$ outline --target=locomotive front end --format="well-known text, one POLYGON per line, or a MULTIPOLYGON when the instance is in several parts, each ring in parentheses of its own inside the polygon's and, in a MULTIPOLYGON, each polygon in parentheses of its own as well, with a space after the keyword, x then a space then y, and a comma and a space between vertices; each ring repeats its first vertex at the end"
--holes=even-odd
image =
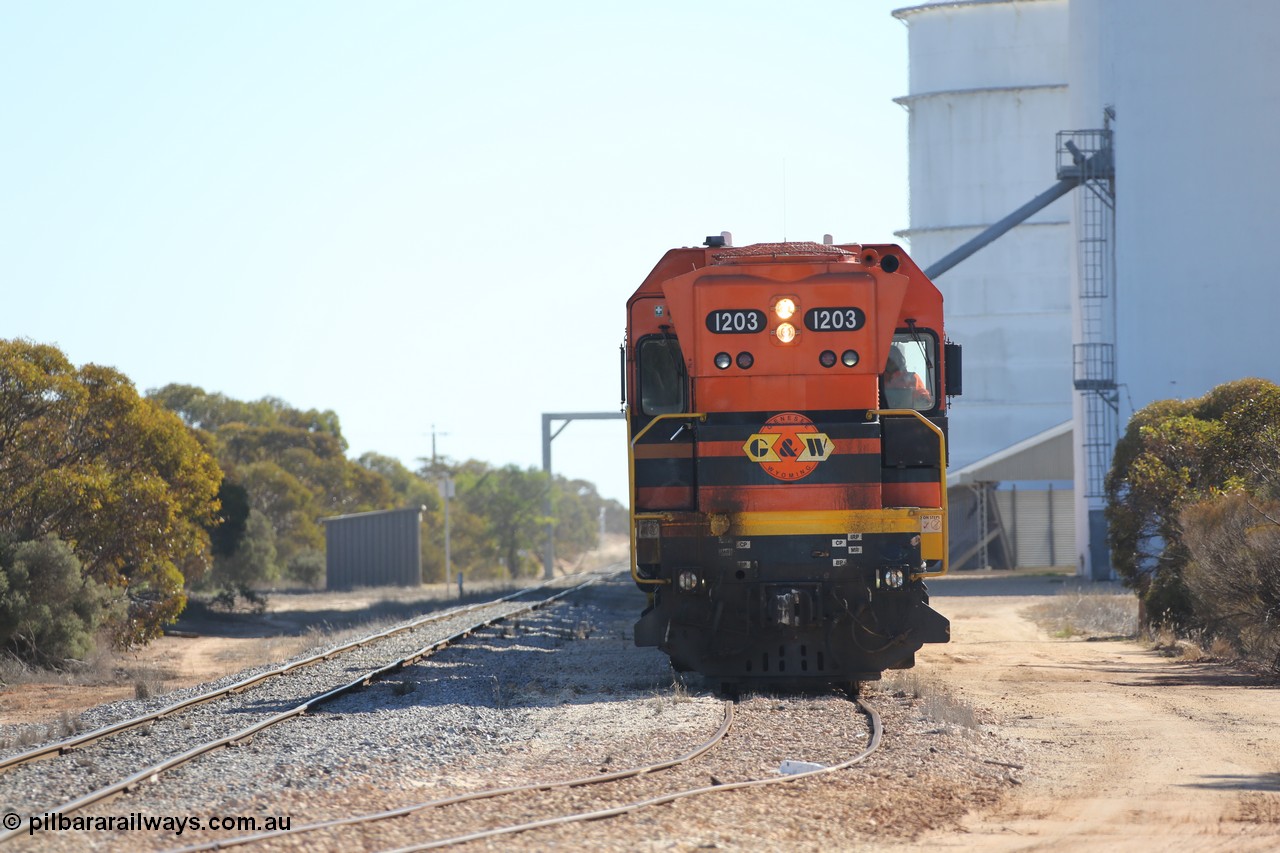
POLYGON ((922 644, 949 640, 949 622, 929 607, 925 579, 946 572, 947 523, 945 495, 947 358, 958 364, 958 350, 944 341, 941 295, 897 246, 784 244, 673 250, 666 255, 629 301, 625 368, 632 512, 632 574, 649 601, 635 628, 636 644, 659 646, 678 670, 694 670, 725 683, 804 687, 876 679, 884 669, 909 667, 922 644))

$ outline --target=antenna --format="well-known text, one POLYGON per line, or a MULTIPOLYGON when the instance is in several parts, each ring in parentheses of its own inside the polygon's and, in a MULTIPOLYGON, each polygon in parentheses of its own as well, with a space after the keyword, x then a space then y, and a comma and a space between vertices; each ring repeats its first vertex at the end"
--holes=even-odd
POLYGON ((783 242, 787 241, 787 187, 786 158, 782 157, 782 232, 783 242))
POLYGON ((431 455, 432 468, 434 469, 438 461, 436 442, 437 436, 446 436, 450 434, 446 432, 437 431, 435 423, 431 424, 431 446, 432 450, 431 455))

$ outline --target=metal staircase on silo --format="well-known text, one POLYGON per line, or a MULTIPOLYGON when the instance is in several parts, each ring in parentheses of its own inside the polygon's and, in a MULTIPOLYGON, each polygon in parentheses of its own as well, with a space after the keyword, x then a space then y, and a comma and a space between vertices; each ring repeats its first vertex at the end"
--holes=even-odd
POLYGON ((1060 180, 1074 180, 1083 191, 1076 194, 1079 324, 1077 341, 1073 343, 1073 385, 1081 398, 1083 435, 1079 445, 1083 453, 1092 561, 1094 567, 1106 566, 1105 482, 1118 436, 1119 396, 1116 365, 1115 266, 1115 176, 1112 131, 1109 126, 1114 113, 1108 108, 1104 129, 1062 131, 1057 134, 1057 174, 1060 180))

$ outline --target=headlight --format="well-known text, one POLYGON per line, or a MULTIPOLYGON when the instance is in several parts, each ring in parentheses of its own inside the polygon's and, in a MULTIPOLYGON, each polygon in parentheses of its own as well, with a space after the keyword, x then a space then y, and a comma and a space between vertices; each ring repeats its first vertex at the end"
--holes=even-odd
POLYGON ((683 570, 678 577, 678 584, 681 590, 687 592, 692 592, 696 590, 698 586, 699 580, 695 572, 688 570, 683 570))
POLYGON ((776 330, 776 334, 779 341, 785 344, 793 341, 796 336, 796 329, 792 324, 784 322, 779 325, 776 330))
POLYGON ((905 582, 905 575, 902 569, 889 569, 884 571, 883 576, 884 583, 887 588, 898 589, 902 588, 905 582))
POLYGON ((776 302, 774 309, 776 314, 779 319, 786 320, 793 316, 796 310, 796 304, 791 298, 783 297, 776 302))

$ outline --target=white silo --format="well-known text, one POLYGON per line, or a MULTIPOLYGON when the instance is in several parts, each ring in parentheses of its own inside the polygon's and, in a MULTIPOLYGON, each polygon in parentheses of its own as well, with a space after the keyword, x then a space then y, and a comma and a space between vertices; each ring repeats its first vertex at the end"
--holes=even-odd
MULTIPOLYGON (((1274 324, 1280 313, 1280 289, 1275 285, 1273 239, 1280 230, 1280 207, 1275 200, 1280 178, 1274 148, 1280 141, 1280 54, 1272 44, 1280 26, 1280 4, 1269 0, 1127 0, 1123 3, 1094 0, 1070 0, 1070 120, 1075 127, 1101 127, 1105 108, 1112 107, 1115 148, 1114 339, 1120 427, 1136 409, 1156 399, 1195 397, 1224 382, 1254 375, 1280 382, 1280 360, 1274 344, 1274 324)), ((1100 526, 1095 523, 1091 552, 1088 525, 1078 524, 1080 554, 1100 576, 1100 526)), ((1077 519, 1102 506, 1081 488, 1083 454, 1077 452, 1077 519)), ((1077 403, 1076 446, 1089 438, 1077 403)))
MULTIPOLYGON (((1055 133, 1063 128, 1067 113, 1067 0, 974 0, 970 2, 938 2, 894 11, 909 30, 910 92, 899 100, 910 112, 910 228, 900 234, 908 238, 913 259, 925 268, 1055 183, 1055 133)), ((946 299, 948 334, 964 346, 965 394, 955 400, 950 425, 952 469, 970 464, 1068 421, 1072 415, 1070 261, 1073 242, 1068 198, 1055 202, 936 280, 946 299)))

